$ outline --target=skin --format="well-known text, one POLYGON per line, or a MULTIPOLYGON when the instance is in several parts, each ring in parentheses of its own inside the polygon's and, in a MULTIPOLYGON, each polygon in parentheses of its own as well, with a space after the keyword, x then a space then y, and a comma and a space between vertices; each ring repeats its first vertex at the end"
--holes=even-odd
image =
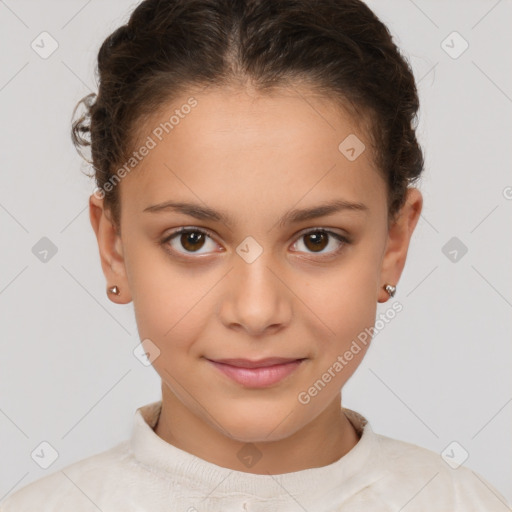
MULTIPOLYGON (((355 446, 360 439, 341 408, 341 389, 364 358, 369 343, 306 405, 298 401, 299 393, 308 390, 365 329, 375 325, 377 303, 389 300, 384 284, 397 284, 404 268, 409 244, 422 209, 422 194, 412 187, 397 220, 388 227, 385 182, 373 166, 369 140, 348 115, 336 110, 330 100, 294 87, 263 95, 252 91, 221 88, 193 94, 199 104, 120 182, 122 232, 118 232, 100 198, 90 195, 90 220, 97 237, 102 267, 109 287, 116 283, 121 293, 110 300, 123 305, 133 300, 140 340, 149 338, 161 352, 152 364, 162 380, 162 410, 155 433, 177 447, 220 466, 257 474, 279 474, 332 464, 355 446), (294 373, 267 389, 246 388, 228 379, 205 359, 234 358, 259 359, 272 356, 307 358, 294 373), (291 225, 279 226, 276 220, 291 209, 312 207, 329 200, 341 198, 368 206, 366 213, 347 210, 291 225), (193 202, 230 213, 235 221, 232 227, 221 221, 201 220, 171 211, 157 213, 143 212, 146 207, 169 200, 193 202), (181 234, 165 244, 161 241, 176 228, 193 226, 211 231, 202 244, 188 245, 181 234), (364 142, 367 148, 355 161, 349 161, 337 147, 351 133, 364 142), (317 248, 303 232, 309 228, 324 228, 350 237, 351 243, 344 245, 331 235, 317 248), (235 251, 248 235, 257 241, 264 252, 250 264, 235 251), (248 443, 261 452, 261 459, 249 468, 237 457, 238 451, 248 443)), ((157 113, 148 125, 155 127, 186 101, 190 94, 174 100, 165 113, 157 113)))

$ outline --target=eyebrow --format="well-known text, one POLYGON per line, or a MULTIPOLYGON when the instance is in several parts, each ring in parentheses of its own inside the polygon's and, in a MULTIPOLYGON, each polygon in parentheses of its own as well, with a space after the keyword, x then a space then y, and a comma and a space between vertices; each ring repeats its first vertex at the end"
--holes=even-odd
MULTIPOLYGON (((302 209, 293 209, 283 215, 276 224, 280 226, 302 222, 324 216, 330 215, 342 211, 348 211, 355 212, 366 213, 370 210, 365 204, 358 202, 352 202, 342 199, 337 199, 310 208, 302 209)), ((208 220, 222 222, 229 226, 234 225, 234 218, 228 212, 221 210, 217 211, 209 207, 193 203, 183 202, 168 201, 147 207, 142 211, 152 213, 173 211, 193 217, 200 220, 208 220)))

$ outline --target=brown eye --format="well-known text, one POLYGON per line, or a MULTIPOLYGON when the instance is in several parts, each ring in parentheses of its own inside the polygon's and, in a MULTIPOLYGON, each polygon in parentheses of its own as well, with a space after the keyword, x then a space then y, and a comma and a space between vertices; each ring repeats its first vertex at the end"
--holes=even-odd
POLYGON ((194 251, 199 249, 203 246, 205 241, 205 237, 204 233, 195 231, 186 232, 180 234, 179 240, 183 248, 184 248, 188 251, 194 251))
POLYGON ((313 251, 322 251, 328 244, 329 239, 328 235, 324 232, 312 232, 304 235, 304 239, 306 240, 305 244, 307 248, 313 251))
POLYGON ((212 251, 201 251, 205 246, 208 250, 208 242, 212 245, 211 249, 214 250, 217 246, 208 232, 198 228, 181 228, 165 238, 162 243, 168 251, 179 255, 196 254, 204 254, 212 251))
POLYGON ((315 254, 323 255, 324 253, 327 255, 333 255, 340 251, 345 245, 351 242, 345 237, 334 232, 323 229, 314 229, 302 234, 294 246, 301 243, 305 246, 305 252, 311 254, 315 254), (331 246, 334 242, 334 249, 325 251, 327 247, 331 246))

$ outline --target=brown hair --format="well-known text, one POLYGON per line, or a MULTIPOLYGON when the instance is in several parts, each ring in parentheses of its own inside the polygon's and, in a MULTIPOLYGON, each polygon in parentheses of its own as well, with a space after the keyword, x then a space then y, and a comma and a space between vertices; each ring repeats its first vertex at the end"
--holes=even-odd
POLYGON ((120 227, 120 209, 118 187, 104 187, 118 166, 127 161, 144 121, 179 94, 195 86, 225 86, 249 83, 262 92, 275 87, 304 83, 353 114, 353 120, 364 127, 372 147, 375 165, 387 184, 388 220, 392 220, 404 204, 408 185, 419 178, 424 166, 423 155, 415 134, 419 102, 412 70, 394 42, 388 29, 361 0, 144 0, 134 10, 127 23, 114 31, 102 44, 98 54, 97 73, 99 80, 98 94, 88 94, 76 106, 72 117, 82 105, 86 112, 72 124, 72 139, 78 151, 83 147, 90 146, 96 184, 103 192, 105 206, 111 213, 116 225, 120 227))

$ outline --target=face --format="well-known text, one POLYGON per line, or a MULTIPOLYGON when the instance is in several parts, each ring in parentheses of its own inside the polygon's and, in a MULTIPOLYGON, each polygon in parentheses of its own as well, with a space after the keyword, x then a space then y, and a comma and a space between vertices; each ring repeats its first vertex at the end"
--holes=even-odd
POLYGON ((176 99, 163 114, 154 116, 141 140, 150 135, 157 144, 120 183, 121 209, 121 237, 112 238, 111 252, 104 236, 104 268, 110 284, 117 283, 125 293, 123 302, 133 301, 140 339, 149 339, 160 352, 152 364, 167 387, 186 408, 211 427, 241 441, 271 441, 292 435, 331 407, 339 407, 340 390, 359 365, 370 343, 360 343, 350 359, 344 357, 360 334, 375 324, 377 301, 385 301, 384 283, 396 284, 405 261, 405 252, 419 212, 407 217, 394 234, 388 232, 385 182, 373 166, 369 142, 353 121, 327 99, 285 89, 267 95, 222 89, 194 94, 197 104, 160 141, 151 131, 169 118, 191 95, 176 99), (239 380, 234 380, 211 361, 234 358, 245 359, 283 358, 302 361, 282 366, 284 374, 277 381, 267 380, 278 372, 235 370, 239 380), (352 134, 367 146, 355 159, 349 159, 338 145, 352 134), (186 207, 159 207, 168 202, 191 205, 186 207), (337 202, 338 208, 321 210, 323 206, 337 202), (360 206, 342 208, 343 202, 360 206))

